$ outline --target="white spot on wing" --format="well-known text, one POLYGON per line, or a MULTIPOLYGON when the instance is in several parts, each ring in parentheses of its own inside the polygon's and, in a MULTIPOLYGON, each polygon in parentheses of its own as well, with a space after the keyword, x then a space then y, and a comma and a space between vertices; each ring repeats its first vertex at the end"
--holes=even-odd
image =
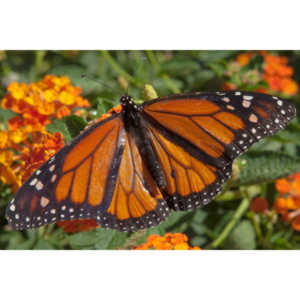
POLYGON ((36 187, 37 190, 42 190, 44 186, 42 182, 40 181, 38 181, 35 187, 36 187))
POLYGON ((42 207, 46 207, 50 202, 51 201, 47 198, 43 196, 42 196, 40 200, 40 203, 42 207))
POLYGON ((51 178, 51 182, 55 182, 55 181, 57 177, 57 175, 55 173, 51 178))
POLYGON ((249 117, 249 121, 253 123, 257 123, 258 121, 258 119, 256 115, 255 114, 251 114, 249 117))
POLYGON ((28 184, 32 186, 36 184, 37 180, 37 178, 35 178, 28 184))
POLYGON ((244 99, 242 103, 243 107, 248 108, 250 107, 251 103, 250 101, 245 100, 244 99))
POLYGON ((53 165, 49 167, 49 171, 52 172, 55 170, 55 165, 53 165))

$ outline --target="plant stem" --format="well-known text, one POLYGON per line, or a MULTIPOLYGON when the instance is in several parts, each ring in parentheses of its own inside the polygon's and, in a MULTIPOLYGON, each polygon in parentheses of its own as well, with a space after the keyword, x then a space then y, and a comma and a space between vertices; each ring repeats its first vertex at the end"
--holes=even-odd
POLYGON ((158 72, 160 70, 160 66, 158 62, 154 52, 151 50, 147 50, 146 53, 148 57, 148 58, 156 72, 158 72))
POLYGON ((170 79, 168 75, 164 74, 163 73, 162 77, 164 81, 168 87, 172 92, 173 93, 178 94, 176 93, 180 93, 180 91, 174 84, 170 79))
POLYGON ((256 216, 253 212, 249 212, 248 217, 251 220, 252 224, 254 227, 256 234, 258 240, 262 247, 264 244, 262 232, 260 226, 260 225, 257 221, 256 216))
POLYGON ((249 198, 246 194, 240 204, 236 210, 234 215, 233 217, 227 224, 221 233, 208 247, 208 249, 214 249, 219 247, 225 240, 229 234, 236 224, 240 219, 246 211, 248 209, 250 202, 250 196, 249 198))
POLYGON ((136 80, 120 66, 114 59, 107 50, 102 50, 101 53, 105 59, 119 75, 121 75, 126 78, 126 79, 132 83, 136 84, 136 80))
POLYGON ((35 56, 34 73, 34 80, 38 80, 38 76, 39 76, 42 70, 43 60, 46 53, 46 51, 42 50, 38 50, 40 51, 35 51, 35 56))

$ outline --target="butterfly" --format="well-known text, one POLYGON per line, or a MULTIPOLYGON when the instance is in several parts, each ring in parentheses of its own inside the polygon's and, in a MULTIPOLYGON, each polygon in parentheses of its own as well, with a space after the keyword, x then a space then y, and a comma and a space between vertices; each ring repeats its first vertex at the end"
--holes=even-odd
POLYGON ((231 177, 233 160, 246 150, 254 143, 283 129, 296 114, 295 108, 292 104, 277 97, 253 92, 227 91, 223 92, 200 92, 163 97, 137 105, 130 96, 124 95, 120 98, 121 110, 113 110, 111 115, 90 126, 53 156, 34 173, 17 192, 15 197, 9 204, 6 211, 6 218, 12 227, 19 230, 33 228, 63 220, 88 219, 95 219, 102 227, 116 229, 120 231, 135 231, 157 225, 168 217, 171 210, 177 211, 194 209, 209 203, 221 190, 223 183, 231 177))

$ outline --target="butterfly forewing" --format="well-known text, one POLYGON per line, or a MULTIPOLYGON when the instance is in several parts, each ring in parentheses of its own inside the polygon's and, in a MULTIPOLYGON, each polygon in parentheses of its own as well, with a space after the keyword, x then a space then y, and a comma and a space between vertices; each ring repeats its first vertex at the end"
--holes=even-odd
POLYGON ((217 93, 200 93, 184 95, 176 95, 151 101, 144 104, 144 114, 149 123, 153 144, 157 152, 167 180, 166 198, 168 199, 168 205, 174 209, 187 210, 207 203, 221 190, 220 185, 231 176, 232 163, 235 158, 245 151, 254 143, 266 136, 271 135, 284 128, 295 115, 295 109, 293 105, 276 97, 257 93, 227 92, 217 93))
POLYGON ((17 229, 27 229, 62 220, 87 219, 95 219, 101 226, 126 231, 130 230, 134 231, 152 226, 157 224, 167 217, 169 210, 158 188, 143 163, 133 140, 127 135, 120 117, 114 117, 89 128, 69 145, 65 147, 54 156, 30 177, 21 188, 11 202, 7 209, 7 217, 10 224, 17 229))
POLYGON ((101 210, 109 200, 105 195, 106 189, 105 183, 108 178, 109 171, 112 167, 115 152, 118 145, 119 135, 122 128, 122 121, 118 118, 111 118, 87 129, 70 144, 66 146, 55 155, 51 157, 48 161, 29 178, 19 190, 7 209, 6 213, 9 223, 17 229, 34 228, 42 225, 60 220, 69 220, 83 218, 89 218, 96 214, 95 206, 101 210), (95 190, 95 183, 99 185, 100 182, 100 188, 95 190))

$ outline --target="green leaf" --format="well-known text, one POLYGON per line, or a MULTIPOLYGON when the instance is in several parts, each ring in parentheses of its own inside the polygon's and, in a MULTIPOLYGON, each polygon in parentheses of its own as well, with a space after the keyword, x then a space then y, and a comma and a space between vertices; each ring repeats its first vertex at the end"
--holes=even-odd
POLYGON ((51 250, 56 248, 48 241, 44 239, 40 239, 34 247, 33 249, 40 250, 51 250))
POLYGON ((62 133, 64 137, 64 141, 67 142, 71 141, 72 139, 72 137, 64 120, 62 119, 59 119, 55 120, 50 124, 46 126, 47 131, 51 133, 61 132, 62 133))
POLYGON ((100 228, 95 230, 68 235, 67 238, 72 249, 116 249, 122 246, 125 242, 128 236, 128 233, 118 231, 114 230, 100 228))
POLYGON ((97 111, 97 112, 99 116, 105 113, 107 113, 107 111, 113 107, 115 103, 110 99, 102 97, 100 98, 98 98, 97 111))
MULTIPOLYGON (((6 124, 4 125, 6 126, 8 120, 16 115, 15 113, 9 110, 3 109, 0 105, 0 123, 6 124)), ((6 128, 7 130, 7 127, 6 128)))
POLYGON ((76 234, 71 234, 67 235, 67 239, 72 249, 94 249, 94 245, 96 244, 97 240, 96 230, 91 230, 91 231, 75 233, 76 234))
POLYGON ((97 241, 95 245, 95 249, 109 249, 113 250, 118 248, 122 246, 125 242, 128 237, 128 233, 124 232, 120 232, 116 230, 113 230, 100 228, 96 230, 97 241))
POLYGON ((227 59, 234 54, 236 54, 236 51, 229 50, 225 51, 213 50, 215 51, 199 51, 198 57, 203 61, 207 63, 208 62, 219 62, 223 60, 227 59))
POLYGON ((270 181, 296 173, 300 171, 300 159, 297 157, 291 156, 283 153, 279 153, 270 151, 266 151, 258 152, 253 151, 243 155, 240 159, 242 160, 244 167, 240 171, 237 178, 233 183, 233 186, 257 184, 270 181))
POLYGON ((66 124, 69 132, 72 138, 76 137, 82 130, 86 127, 87 123, 84 119, 78 116, 74 115, 70 116, 67 116, 64 121, 65 121, 66 124))
POLYGON ((255 231, 250 221, 248 220, 243 220, 235 227, 226 240, 224 244, 224 248, 227 249, 252 250, 256 248, 255 231))

